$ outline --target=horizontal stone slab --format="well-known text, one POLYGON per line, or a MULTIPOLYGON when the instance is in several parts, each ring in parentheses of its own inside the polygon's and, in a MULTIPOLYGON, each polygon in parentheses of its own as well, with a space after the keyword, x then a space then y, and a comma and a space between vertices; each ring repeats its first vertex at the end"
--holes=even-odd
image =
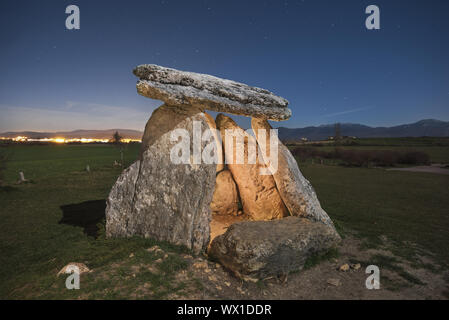
POLYGON ((181 71, 150 64, 137 66, 133 72, 140 79, 137 83, 137 92, 143 96, 164 101, 167 105, 192 106, 199 107, 203 109, 240 115, 264 118, 269 120, 280 121, 288 120, 291 115, 291 111, 288 107, 288 101, 281 97, 275 95, 267 90, 220 78, 209 75, 190 72, 181 71))

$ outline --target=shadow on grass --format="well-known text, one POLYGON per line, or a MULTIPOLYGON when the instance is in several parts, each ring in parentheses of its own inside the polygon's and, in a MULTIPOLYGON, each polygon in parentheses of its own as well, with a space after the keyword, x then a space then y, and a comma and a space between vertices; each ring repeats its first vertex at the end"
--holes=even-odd
POLYGON ((15 191, 18 191, 18 189, 14 187, 10 186, 0 186, 0 192, 4 192, 7 193, 15 191))
POLYGON ((60 206, 63 213, 63 217, 59 222, 59 224, 64 224, 81 227, 84 229, 84 233, 95 238, 96 239, 98 237, 99 229, 97 225, 105 219, 106 200, 102 199, 103 200, 93 200, 84 202, 77 204, 71 204, 60 206))

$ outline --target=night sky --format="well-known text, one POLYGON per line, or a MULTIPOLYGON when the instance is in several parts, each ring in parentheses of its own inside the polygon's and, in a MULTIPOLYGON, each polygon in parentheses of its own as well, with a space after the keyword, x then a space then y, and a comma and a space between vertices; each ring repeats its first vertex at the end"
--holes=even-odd
MULTIPOLYGON (((274 125, 290 127, 300 127, 341 122, 358 123, 375 126, 387 126, 413 122, 428 118, 449 121, 449 1, 352 0, 244 1, 157 1, 43 0, 39 1, 1 0, 0 5, 0 132, 25 130, 48 131, 82 129, 128 128, 142 130, 151 113, 161 102, 137 95, 132 69, 138 64, 151 63, 183 70, 210 74, 267 89, 289 100, 293 115, 291 120, 274 125), (370 3, 380 7, 380 30, 367 30, 365 26, 365 9, 370 3), (81 24, 80 30, 67 30, 65 7, 71 4, 79 5, 81 24)), ((240 120, 243 127, 248 121, 240 120)))

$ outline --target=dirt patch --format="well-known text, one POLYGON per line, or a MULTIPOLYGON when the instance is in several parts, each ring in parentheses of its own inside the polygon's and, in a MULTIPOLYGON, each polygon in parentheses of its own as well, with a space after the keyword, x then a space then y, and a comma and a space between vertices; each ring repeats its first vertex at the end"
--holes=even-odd
POLYGON ((338 250, 323 257, 309 260, 306 268, 297 272, 254 282, 246 282, 234 276, 219 264, 208 260, 206 256, 193 256, 189 254, 172 252, 156 246, 136 251, 123 260, 96 269, 82 276, 83 291, 77 292, 69 291, 64 288, 64 279, 60 279, 52 284, 51 291, 61 290, 65 297, 71 299, 192 299, 200 300, 209 299, 228 299, 251 300, 256 299, 319 300, 347 300, 406 299, 410 300, 423 299, 449 299, 449 270, 436 264, 428 255, 420 256, 411 262, 394 255, 388 248, 388 240, 384 236, 382 249, 363 249, 362 242, 354 237, 346 236, 338 250), (378 265, 380 272, 380 290, 367 290, 365 283, 368 276, 365 272, 367 265, 378 265))
POLYGON ((391 168, 386 170, 393 171, 403 171, 416 172, 433 173, 438 174, 449 175, 449 169, 445 168, 444 165, 436 164, 434 164, 430 166, 421 166, 402 168, 391 168))
POLYGON ((189 292, 189 298, 194 299, 447 299, 444 293, 449 287, 447 271, 441 273, 421 268, 415 269, 407 262, 393 255, 390 251, 375 249, 360 250, 360 240, 346 237, 339 249, 339 256, 321 263, 308 269, 278 278, 273 278, 255 283, 242 281, 233 276, 219 265, 202 258, 192 258, 187 272, 199 282, 199 289, 189 292), (380 290, 368 290, 365 285, 366 278, 370 276, 364 272, 371 260, 377 263, 385 261, 395 261, 395 263, 380 265, 380 290), (362 264, 360 268, 356 270, 352 268, 345 272, 339 269, 344 264, 354 265, 358 263, 362 264), (379 260, 381 256, 385 260, 379 260))

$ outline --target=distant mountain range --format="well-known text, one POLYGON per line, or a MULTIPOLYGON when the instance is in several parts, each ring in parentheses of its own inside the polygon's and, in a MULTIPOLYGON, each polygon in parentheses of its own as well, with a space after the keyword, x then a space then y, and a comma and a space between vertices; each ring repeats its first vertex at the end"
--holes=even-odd
MULTIPOLYGON (((372 127, 360 124, 342 123, 340 125, 341 136, 354 136, 360 138, 387 137, 420 137, 424 136, 441 137, 449 137, 449 122, 442 121, 431 119, 426 119, 411 124, 407 124, 390 127, 372 127)), ((298 140, 302 138, 306 138, 309 140, 324 140, 331 136, 335 136, 335 124, 315 126, 301 128, 291 128, 277 127, 280 140, 298 140)))
MULTIPOLYGON (((415 123, 389 127, 372 127, 359 124, 340 123, 341 136, 354 136, 359 138, 378 137, 419 137, 423 136, 442 137, 449 137, 449 122, 430 119, 419 121, 415 123)), ((67 132, 35 132, 29 131, 0 133, 0 137, 13 138, 19 136, 25 136, 32 139, 47 138, 90 138, 104 139, 111 138, 114 132, 118 131, 123 138, 132 139, 141 139, 143 132, 135 130, 123 129, 109 129, 107 130, 78 130, 67 132)), ((323 140, 335 135, 335 124, 315 126, 301 128, 290 128, 278 127, 279 137, 283 140, 298 140, 302 138, 306 138, 310 140, 323 140)))
POLYGON ((117 130, 122 137, 122 138, 131 139, 142 139, 143 132, 135 130, 125 129, 108 129, 106 130, 79 130, 64 132, 36 132, 30 131, 14 132, 10 132, 0 133, 0 137, 13 138, 19 136, 24 136, 28 138, 34 139, 51 138, 62 138, 69 139, 86 138, 107 139, 112 137, 117 130))

